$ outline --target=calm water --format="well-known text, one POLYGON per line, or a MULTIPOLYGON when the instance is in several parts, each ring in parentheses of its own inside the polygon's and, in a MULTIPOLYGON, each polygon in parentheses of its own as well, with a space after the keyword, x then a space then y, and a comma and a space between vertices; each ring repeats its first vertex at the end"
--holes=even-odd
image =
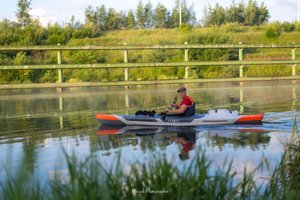
MULTIPOLYGON (((62 148, 69 154, 76 153, 81 159, 93 152, 107 169, 114 165, 119 154, 121 151, 121 165, 126 172, 130 170, 130 163, 138 161, 142 163, 151 160, 156 154, 164 154, 169 161, 180 168, 191 162, 191 158, 198 153, 197 149, 201 148, 212 162, 212 172, 223 164, 225 158, 234 160, 234 169, 241 174, 246 166, 248 170, 255 169, 263 157, 267 158, 273 167, 280 160, 283 150, 283 143, 287 141, 293 126, 293 120, 299 107, 300 88, 299 83, 287 81, 266 82, 246 83, 242 85, 238 83, 217 83, 189 85, 189 94, 197 101, 197 112, 205 112, 209 109, 222 108, 237 110, 242 113, 265 113, 264 125, 255 126, 234 126, 200 127, 189 129, 176 129, 172 128, 158 129, 135 129, 125 128, 118 130, 108 130, 102 128, 95 118, 96 112, 107 113, 133 113, 139 109, 164 110, 176 94, 176 89, 181 85, 145 86, 135 86, 126 91, 123 87, 80 88, 66 89, 62 94, 52 89, 16 90, 0 91, 0 176, 3 181, 8 171, 13 174, 21 168, 26 168, 34 172, 36 176, 44 180, 52 177, 55 169, 65 174, 66 168, 63 159, 62 148), (121 134, 108 134, 117 131, 121 134)), ((267 174, 262 172, 257 174, 258 181, 267 174)))

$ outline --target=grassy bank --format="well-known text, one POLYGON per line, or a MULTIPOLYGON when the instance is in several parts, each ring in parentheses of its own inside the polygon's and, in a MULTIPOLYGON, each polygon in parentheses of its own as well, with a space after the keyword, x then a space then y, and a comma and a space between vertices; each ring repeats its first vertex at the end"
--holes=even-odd
MULTIPOLYGON (((95 38, 77 39, 71 39, 66 45, 124 45, 125 42, 129 45, 154 45, 158 44, 162 45, 181 44, 187 42, 190 44, 237 44, 241 42, 244 44, 285 44, 300 43, 300 32, 296 30, 291 32, 282 32, 279 36, 269 38, 266 33, 270 25, 249 27, 230 24, 219 27, 205 28, 194 28, 185 30, 175 29, 124 30, 105 32, 99 37, 95 38)), ((71 64, 90 63, 123 63, 123 51, 68 51, 63 53, 63 63, 71 64)), ((101 70, 89 70, 63 70, 64 81, 72 82, 77 81, 122 81, 124 78, 123 70, 118 69, 110 70, 105 69, 101 70)), ((0 83, 54 82, 57 80, 57 75, 55 70, 29 70, 25 71, 7 71, 0 74, 0 83)), ((14 65, 19 64, 53 64, 57 62, 57 57, 56 52, 40 52, 14 53, 9 53, 0 54, 0 64, 14 65)), ((157 50, 155 51, 129 51, 129 62, 168 62, 183 61, 184 52, 180 50, 157 50)), ((129 80, 136 80, 178 79, 184 77, 184 68, 170 68, 150 69, 150 68, 130 70, 129 80)), ((188 58, 192 61, 215 61, 238 60, 238 50, 190 50, 188 58)), ((239 68, 234 66, 219 67, 208 66, 190 70, 190 78, 224 78, 237 77, 239 72, 239 68)), ((291 49, 266 49, 254 50, 244 49, 244 60, 274 60, 291 59, 291 49)), ((250 66, 245 68, 244 74, 249 77, 272 76, 284 76, 291 75, 291 66, 250 66)), ((296 52, 296 59, 300 54, 300 52, 296 52)), ((297 74, 300 74, 300 69, 297 67, 297 74)))
POLYGON ((19 172, 17 177, 8 176, 6 182, 1 185, 1 191, 2 199, 107 199, 189 199, 299 199, 299 167, 300 162, 299 155, 300 149, 299 136, 295 121, 293 133, 280 162, 276 167, 274 171, 270 170, 267 159, 263 160, 256 170, 263 168, 269 169, 270 175, 266 180, 266 184, 261 184, 257 183, 253 176, 256 171, 249 173, 244 173, 240 178, 233 170, 232 164, 228 163, 216 171, 212 175, 209 161, 207 160, 203 151, 199 151, 188 166, 181 170, 168 161, 165 156, 160 156, 154 157, 146 163, 136 163, 131 165, 129 170, 124 170, 118 159, 113 169, 106 170, 96 157, 91 156, 85 160, 79 161, 75 155, 70 156, 66 156, 67 170, 66 174, 60 175, 57 170, 51 180, 47 181, 45 187, 41 186, 38 181, 34 179, 30 171, 23 170, 19 172))

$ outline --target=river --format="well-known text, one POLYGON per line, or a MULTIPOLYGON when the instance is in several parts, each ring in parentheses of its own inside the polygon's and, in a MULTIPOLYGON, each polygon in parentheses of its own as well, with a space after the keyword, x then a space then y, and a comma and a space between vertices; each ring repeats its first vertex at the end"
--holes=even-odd
MULTIPOLYGON (((0 179, 4 180, 8 173, 14 175, 21 169, 25 168, 33 172, 40 180, 46 180, 53 177, 55 170, 63 174, 66 170, 63 150, 67 154, 75 154, 82 159, 93 153, 105 167, 110 168, 114 166, 119 155, 123 170, 130 171, 130 164, 138 161, 142 163, 151 161, 155 155, 163 155, 172 163, 180 168, 191 162, 195 154, 205 153, 212 164, 212 171, 222 165, 225 159, 233 161, 234 170, 241 175, 245 167, 250 171, 255 169, 263 159, 269 160, 273 168, 281 158, 284 148, 283 144, 288 141, 299 106, 300 89, 299 82, 285 81, 270 81, 266 82, 224 83, 205 83, 188 85, 189 95, 193 97, 197 103, 197 112, 204 113, 209 109, 224 108, 247 114, 265 113, 264 124, 252 126, 236 126, 198 127, 190 129, 182 129, 168 128, 164 129, 132 130, 128 128, 117 130, 102 130, 99 123, 95 118, 95 113, 110 113, 131 114, 140 109, 163 111, 173 99, 179 85, 139 86, 132 86, 128 89, 116 87, 67 88, 62 93, 54 89, 0 90, 0 179), (184 140, 194 144, 194 146, 185 146, 178 142, 184 140), (186 151, 183 156, 182 152, 184 147, 186 151), (120 131, 122 134, 112 134, 120 131)), ((266 177, 266 172, 257 173, 257 181, 266 177)))

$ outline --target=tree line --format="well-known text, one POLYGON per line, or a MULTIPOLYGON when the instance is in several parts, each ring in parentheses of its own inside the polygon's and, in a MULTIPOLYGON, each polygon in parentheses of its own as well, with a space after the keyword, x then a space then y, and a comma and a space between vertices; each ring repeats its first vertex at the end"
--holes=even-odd
POLYGON ((249 0, 247 5, 242 1, 243 2, 236 4, 238 3, 233 2, 229 7, 225 8, 221 6, 217 3, 214 7, 209 6, 206 10, 205 8, 204 17, 204 26, 219 26, 223 24, 232 23, 237 23, 242 25, 249 26, 261 25, 268 22, 268 21, 270 17, 269 11, 265 4, 262 2, 259 6, 255 0, 249 0))
POLYGON ((100 36, 105 31, 128 29, 142 29, 165 28, 174 28, 179 27, 180 17, 179 11, 181 5, 182 21, 183 26, 193 27, 198 26, 219 26, 228 23, 236 23, 249 26, 260 25, 267 22, 270 16, 267 7, 262 3, 259 7, 255 0, 249 0, 247 5, 242 2, 237 4, 233 2, 228 8, 224 8, 217 3, 214 7, 210 6, 206 9, 203 20, 197 20, 193 5, 188 5, 186 0, 180 0, 175 0, 173 8, 170 10, 161 3, 154 6, 149 0, 145 5, 141 0, 135 10, 122 11, 118 11, 113 8, 106 8, 104 4, 94 8, 90 6, 85 9, 85 22, 76 21, 74 15, 70 21, 61 25, 57 23, 48 25, 47 27, 43 27, 40 23, 39 19, 33 19, 28 12, 31 10, 31 0, 18 0, 18 9, 16 13, 17 18, 17 22, 12 21, 5 19, 0 22, 0 45, 20 44, 24 45, 61 44, 66 44, 72 38, 91 38, 100 36))
MULTIPOLYGON (((172 10, 168 10, 163 4, 159 3, 154 7, 149 0, 145 5, 141 0, 135 10, 123 11, 118 11, 112 8, 106 8, 103 4, 99 7, 94 8, 89 6, 85 11, 86 24, 90 23, 96 26, 99 31, 103 31, 121 29, 133 29, 138 28, 138 29, 161 28, 174 28, 179 26, 179 16, 180 4, 179 0, 175 0, 175 4, 172 10)), ((196 17, 195 12, 193 6, 188 6, 186 0, 182 0, 181 3, 182 23, 194 26, 196 25, 196 17)))

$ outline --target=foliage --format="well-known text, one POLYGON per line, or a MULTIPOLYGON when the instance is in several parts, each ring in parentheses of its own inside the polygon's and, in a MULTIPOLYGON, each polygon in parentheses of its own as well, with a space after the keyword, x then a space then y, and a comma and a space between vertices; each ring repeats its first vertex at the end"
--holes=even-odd
POLYGON ((180 1, 181 3, 182 22, 183 23, 193 25, 195 25, 196 19, 195 10, 194 12, 193 6, 188 7, 186 0, 180 0, 182 1, 176 0, 175 1, 175 5, 172 10, 171 15, 171 22, 170 27, 175 28, 175 27, 179 27, 180 17, 179 12, 180 14, 180 1))
POLYGON ((182 24, 179 28, 180 32, 183 33, 187 33, 192 31, 192 27, 190 25, 186 24, 182 24))
MULTIPOLYGON (((0 22, 0 46, 43 45, 122 45, 126 43, 133 45, 148 45, 159 44, 164 45, 189 43, 190 44, 237 44, 241 42, 245 44, 268 44, 272 43, 283 44, 297 42, 296 31, 300 30, 299 22, 289 23, 275 22, 271 24, 261 25, 268 17, 268 13, 263 4, 259 6, 255 1, 249 1, 247 5, 243 3, 237 4, 233 2, 228 8, 222 8, 219 4, 214 8, 210 8, 211 12, 207 13, 204 22, 210 21, 213 27, 209 28, 196 28, 197 23, 193 6, 188 6, 186 1, 181 1, 182 15, 182 24, 179 28, 179 1, 176 0, 173 9, 169 10, 162 4, 153 6, 149 0, 145 5, 141 1, 136 10, 118 11, 112 8, 106 8, 103 4, 95 8, 89 6, 85 12, 86 19, 84 23, 77 21, 72 17, 70 21, 63 26, 57 23, 43 27, 38 19, 31 19, 23 27, 18 23, 5 19, 0 22), (257 26, 244 26, 249 22, 254 21, 257 26), (137 28, 146 29, 148 30, 137 30, 137 28)), ((67 64, 84 63, 118 63, 123 62, 122 52, 102 51, 81 52, 63 52, 63 62, 67 64)), ((41 82, 55 82, 57 77, 56 72, 52 70, 18 70, 13 71, 1 71, 0 76, 0 83, 41 82)), ((52 64, 57 63, 56 52, 43 52, 36 51, 18 54, 18 52, 0 52, 0 65, 6 65, 17 64, 22 57, 24 64, 52 64)), ((176 62, 183 61, 183 52, 179 50, 159 51, 129 51, 129 62, 176 62)), ((64 80, 93 81, 100 81, 123 80, 122 69, 117 69, 110 73, 106 70, 98 70, 86 72, 82 70, 63 70, 64 80)), ((183 68, 170 68, 148 69, 139 70, 130 69, 130 80, 149 80, 182 78, 184 73, 183 68)), ((192 61, 214 61, 237 60, 238 56, 236 50, 226 50, 190 50, 188 58, 192 61)), ((209 78, 226 77, 237 77, 237 71, 235 67, 222 68, 209 66, 191 70, 191 77, 205 77, 209 78)), ((245 49, 243 55, 249 59, 286 58, 291 56, 282 50, 271 50, 264 52, 245 49)), ((250 76, 282 75, 289 73, 290 68, 265 68, 249 67, 244 73, 250 76)), ((30 8, 30 1, 23 1, 24 11, 29 12, 30 8)))
POLYGON ((293 23, 287 22, 283 22, 281 25, 283 31, 286 32, 291 32, 295 30, 295 24, 293 23))
POLYGON ((246 27, 243 26, 235 22, 233 23, 227 23, 224 25, 223 25, 227 33, 228 32, 237 33, 241 32, 245 32, 247 30, 246 27))
POLYGON ((238 4, 237 4, 233 2, 228 8, 224 8, 217 3, 215 7, 209 6, 208 9, 205 9, 204 24, 206 26, 219 26, 223 24, 230 23, 235 23, 242 24, 248 26, 261 25, 267 22, 270 17, 269 12, 265 4, 262 2, 260 6, 258 6, 256 1, 254 0, 249 0, 247 5, 246 5, 242 2, 238 4))
MULTIPOLYGON (((191 60, 202 61, 217 61, 232 60, 236 60, 237 58, 237 51, 235 50, 214 49, 204 50, 194 49, 190 51, 190 56, 191 60)), ((204 35, 204 34, 199 35, 199 34, 195 35, 191 34, 187 39, 188 43, 191 44, 206 44, 210 45, 215 44, 227 44, 231 43, 230 38, 221 34, 213 32, 204 35)))
POLYGON ((136 27, 136 20, 134 14, 132 10, 131 9, 128 13, 127 20, 127 29, 132 29, 136 27))
POLYGON ((30 9, 31 0, 18 0, 17 7, 18 5, 18 12, 16 14, 18 21, 18 23, 22 26, 20 27, 24 27, 28 26, 31 22, 31 20, 29 12, 31 8, 30 9))
POLYGON ((170 14, 166 7, 160 3, 159 3, 155 9, 154 12, 154 27, 157 28, 163 28, 168 27, 170 26, 170 22, 171 18, 170 19, 170 14))
POLYGON ((280 22, 275 22, 271 24, 267 27, 265 34, 267 38, 277 38, 281 35, 282 29, 280 22))

